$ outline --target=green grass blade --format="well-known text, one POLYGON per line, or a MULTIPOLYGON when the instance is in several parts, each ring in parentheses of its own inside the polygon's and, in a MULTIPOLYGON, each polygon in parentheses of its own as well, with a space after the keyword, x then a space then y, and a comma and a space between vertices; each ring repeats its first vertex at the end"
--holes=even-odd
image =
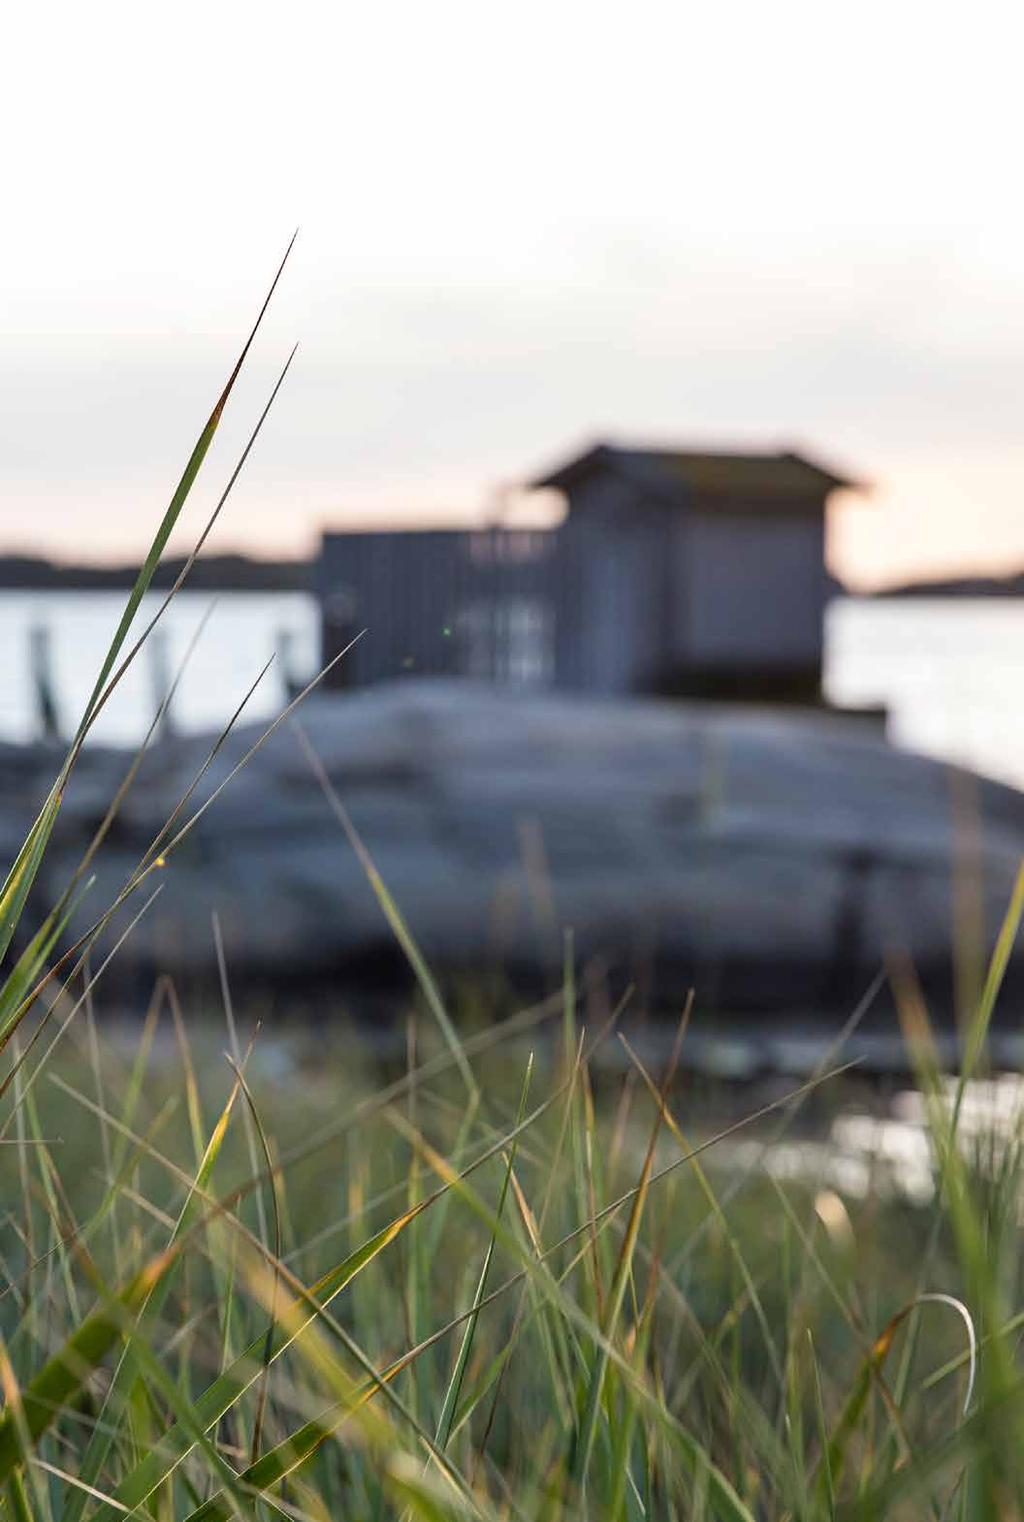
MULTIPOLYGON (((86 1380, 123 1334, 126 1319, 133 1316, 171 1265, 174 1254, 162 1253, 147 1264, 112 1300, 101 1303, 87 1316, 61 1349, 26 1386, 22 1394, 22 1406, 25 1428, 33 1443, 52 1425, 66 1405, 81 1391, 86 1380)), ((14 1418, 9 1411, 0 1416, 0 1484, 5 1484, 20 1460, 21 1443, 14 1418)))
POLYGON ((641 1219, 648 1195, 654 1164, 655 1149, 666 1111, 665 1097, 677 1064, 681 1044, 692 1006, 691 997, 680 1025, 658 1102, 639 1182, 633 1197, 602 1326, 603 1342, 596 1352, 579 1430, 574 1441, 570 1471, 573 1481, 581 1491, 585 1488, 587 1471, 596 1432, 602 1396, 609 1363, 609 1345, 614 1339, 637 1243, 641 1219))
MULTIPOLYGON (((484 1297, 496 1244, 496 1232, 492 1231, 485 1253, 474 1301, 474 1311, 466 1325, 456 1361, 444 1398, 435 1436, 435 1444, 440 1449, 447 1447, 480 1312, 480 1304, 484 1297)), ((495 1225, 501 1221, 515 1162, 518 1143, 518 1137, 510 1147, 505 1171, 495 1211, 495 1225)), ((533 1057, 531 1053, 521 1091, 517 1117, 517 1126, 522 1123, 533 1069, 533 1057)))
POLYGON ((273 1229, 272 1257, 274 1266, 270 1314, 271 1318, 266 1337, 258 1403, 253 1425, 251 1449, 251 1462, 255 1462, 258 1458, 267 1397, 269 1368, 273 1344, 273 1328, 277 1320, 278 1297, 280 1289, 280 1265, 282 1253, 282 1234, 278 1179, 273 1164, 269 1141, 254 1099, 241 1068, 229 1055, 228 1059, 244 1095, 261 1147, 271 1200, 273 1229))
MULTIPOLYGON (((231 1364, 194 1402, 196 1418, 203 1431, 208 1431, 259 1378, 265 1362, 273 1362, 293 1344, 304 1329, 316 1319, 319 1308, 328 1305, 389 1244, 422 1209, 422 1205, 400 1215, 317 1281, 302 1299, 292 1300, 281 1316, 267 1360, 265 1331, 260 1333, 231 1364)), ((178 1422, 115 1491, 114 1501, 130 1510, 140 1506, 173 1471, 193 1445, 191 1435, 178 1422)), ((93 1522, 112 1522, 119 1514, 115 1507, 97 1509, 93 1522)))
POLYGON ((300 725, 295 726, 304 751, 330 807, 358 858, 390 928, 416 976, 417 982, 451 1052, 471 1100, 479 1102, 479 1089, 432 973, 404 918, 381 877, 371 856, 334 787, 319 756, 300 725))
POLYGON ((124 643, 142 599, 149 586, 170 534, 175 526, 215 435, 225 408, 283 272, 297 235, 293 234, 244 346, 191 453, 141 567, 98 675, 73 743, 71 755, 73 759, 94 718, 106 683, 124 643))
POLYGON ((966 1086, 974 1072, 984 1049, 991 1021, 1024 913, 1024 861, 1018 871, 1013 891, 991 957, 977 1011, 970 1025, 956 1090, 951 1123, 952 1132, 956 1130, 966 1086))
MULTIPOLYGON (((703 1195, 718 1223, 743 1281, 761 1331, 766 1352, 779 1388, 783 1383, 783 1374, 777 1351, 760 1294, 735 1234, 731 1229, 728 1218, 698 1158, 693 1158, 693 1171, 703 1195)), ((658 1099, 658 1090, 653 1078, 624 1035, 620 1035, 620 1041, 653 1098, 658 1099)), ((664 1111, 664 1124, 685 1153, 693 1150, 671 1111, 666 1107, 664 1111)))
POLYGON ((80 893, 68 899, 61 913, 55 910, 48 915, 9 973, 0 992, 0 1053, 4 1049, 18 1023, 29 992, 37 980, 42 969, 88 888, 87 882, 80 893))
MULTIPOLYGON (((354 1408, 354 1403, 345 1402, 331 1407, 320 1416, 308 1422, 238 1474, 238 1481, 248 1492, 263 1494, 307 1462, 334 1433, 354 1408)), ((184 1522, 226 1522, 232 1513, 225 1495, 217 1494, 188 1514, 184 1522)))
POLYGON ((0 891, 0 960, 6 955, 36 875, 58 815, 62 799, 62 790, 56 785, 49 795, 18 854, 0 891))
MULTIPOLYGON (((223 490, 205 524, 201 533, 159 606, 111 675, 97 701, 90 720, 92 725, 144 645, 187 580, 245 465, 289 371, 298 349, 297 344, 289 354, 223 490)), ((165 697, 154 719, 153 730, 158 729, 162 715, 168 709, 173 687, 165 697)))
POLYGON ((57 818, 65 786, 87 734, 104 701, 106 685, 170 535, 177 522, 217 430, 226 405, 280 279, 295 240, 293 235, 243 349, 194 447, 137 576, 59 776, 0 890, 0 961, 6 955, 57 818))
MULTIPOLYGON (((122 1354, 98 1414, 95 1430, 79 1466, 78 1478, 88 1485, 96 1485, 105 1463, 137 1378, 137 1369, 128 1347, 122 1354)), ((196 1175, 167 1244, 170 1251, 189 1228, 198 1213, 227 1133, 231 1115, 239 1090, 237 1081, 232 1088, 210 1137, 196 1175)), ((155 1285, 140 1307, 133 1347, 137 1347, 159 1318, 173 1282, 175 1265, 155 1285)), ((69 1498, 62 1522, 79 1522, 88 1499, 85 1492, 77 1492, 69 1498)))
MULTIPOLYGON (((444 1196, 451 1185, 446 1181, 437 1190, 398 1216, 319 1279, 316 1283, 282 1308, 273 1336, 269 1360, 266 1356, 266 1332, 261 1332, 195 1402, 196 1411, 206 1431, 226 1413, 260 1376, 266 1361, 272 1363, 297 1341, 304 1330, 325 1313, 327 1307, 407 1226, 444 1196)), ((193 1446, 189 1436, 178 1423, 117 1488, 114 1499, 120 1505, 134 1510, 169 1476, 193 1446)), ((548 1099, 511 1132, 482 1153, 458 1177, 458 1183, 514 1142, 554 1102, 548 1099)), ((116 1506, 95 1513, 95 1521, 113 1522, 118 1513, 116 1506)))

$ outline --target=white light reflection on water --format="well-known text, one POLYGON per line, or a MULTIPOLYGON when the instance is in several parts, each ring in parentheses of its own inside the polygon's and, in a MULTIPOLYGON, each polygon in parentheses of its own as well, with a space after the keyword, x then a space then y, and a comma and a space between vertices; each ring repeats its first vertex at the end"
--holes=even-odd
MULTIPOLYGON (((924 1099, 919 1091, 905 1090, 893 1096, 888 1115, 878 1116, 852 1110, 835 1116, 824 1138, 790 1139, 773 1145, 747 1139, 720 1151, 718 1160, 740 1170, 759 1165, 780 1181, 799 1182, 858 1200, 873 1198, 902 1201, 915 1206, 926 1206, 935 1197, 937 1170, 924 1099)), ((1008 1146, 1018 1144, 1024 1133, 1024 1079, 1013 1073, 970 1082, 965 1087, 957 1125, 957 1140, 963 1156, 980 1171, 998 1168, 1008 1146)), ((956 1080, 944 1080, 940 1102, 945 1121, 951 1121, 957 1088, 956 1080)))

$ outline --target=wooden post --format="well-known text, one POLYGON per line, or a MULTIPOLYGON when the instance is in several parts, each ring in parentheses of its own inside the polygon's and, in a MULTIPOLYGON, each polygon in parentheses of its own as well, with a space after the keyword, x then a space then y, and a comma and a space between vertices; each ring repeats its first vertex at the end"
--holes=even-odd
POLYGON ((165 630, 158 628, 152 631, 147 640, 151 689, 154 708, 158 713, 165 701, 158 729, 158 738, 169 738, 174 733, 174 723, 169 695, 173 684, 170 669, 167 634, 165 630))
POLYGON ((44 741, 55 742, 60 740, 60 727, 52 665, 52 648, 51 629, 46 625, 39 624, 31 627, 29 633, 29 658, 38 733, 44 741))
POLYGON ((302 689, 303 684, 296 675, 294 659, 295 631, 281 625, 276 631, 274 645, 279 677, 283 688, 285 702, 291 702, 302 689))

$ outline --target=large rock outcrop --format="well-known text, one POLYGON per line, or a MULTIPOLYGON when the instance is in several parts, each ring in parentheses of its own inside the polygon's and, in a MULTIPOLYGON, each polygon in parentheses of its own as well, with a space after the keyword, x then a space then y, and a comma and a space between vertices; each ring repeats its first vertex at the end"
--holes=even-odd
MULTIPOLYGON (((938 987, 949 977, 954 842, 976 840, 989 937, 1005 908, 1024 847, 1024 795, 973 779, 955 785, 944 766, 894 749, 866 725, 826 715, 514 694, 464 683, 408 681, 353 694, 311 698, 299 719, 422 949, 438 970, 503 968, 514 979, 546 978, 558 960, 563 927, 572 927, 580 958, 595 955, 674 1005, 688 981, 723 1008, 812 1010, 848 1004, 888 951, 905 951, 938 987)), ((220 916, 233 978, 282 990, 354 988, 389 977, 401 965, 376 900, 292 728, 286 723, 230 783, 160 873, 162 891, 117 957, 121 978, 162 970, 205 979, 214 967, 211 913, 220 916)), ((163 742, 149 755, 100 858, 89 909, 108 903, 203 765, 211 741, 197 737, 163 742)), ((83 758, 38 885, 37 909, 61 886, 129 761, 127 755, 100 750, 83 758)), ((42 780, 39 754, 6 748, 0 753, 1 843, 10 857, 42 780)), ((208 799, 258 735, 248 726, 232 734, 200 781, 185 814, 208 799)))

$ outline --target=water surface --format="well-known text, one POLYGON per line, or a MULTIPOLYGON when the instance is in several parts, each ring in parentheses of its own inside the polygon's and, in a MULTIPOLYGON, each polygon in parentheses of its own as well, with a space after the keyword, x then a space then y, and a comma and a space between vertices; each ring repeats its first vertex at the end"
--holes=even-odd
MULTIPOLYGON (((890 711, 890 736, 895 743, 973 768, 997 779, 1024 788, 1024 599, 892 599, 841 598, 832 603, 826 622, 825 689, 836 705, 886 704, 890 711)), ((210 619, 181 681, 174 704, 174 722, 187 731, 223 725, 267 659, 279 657, 246 708, 251 719, 266 719, 280 708, 288 677, 307 679, 315 669, 319 645, 316 599, 306 593, 182 593, 175 599, 162 622, 163 636, 128 673, 97 725, 97 736, 112 743, 137 742, 150 722, 158 700, 207 613, 210 619)), ((0 592, 0 638, 6 658, 0 670, 0 739, 26 740, 38 731, 38 721, 29 654, 32 628, 47 629, 59 718, 66 733, 76 724, 125 601, 123 592, 0 592)), ((143 618, 149 618, 162 600, 153 594, 143 601, 143 618)))

